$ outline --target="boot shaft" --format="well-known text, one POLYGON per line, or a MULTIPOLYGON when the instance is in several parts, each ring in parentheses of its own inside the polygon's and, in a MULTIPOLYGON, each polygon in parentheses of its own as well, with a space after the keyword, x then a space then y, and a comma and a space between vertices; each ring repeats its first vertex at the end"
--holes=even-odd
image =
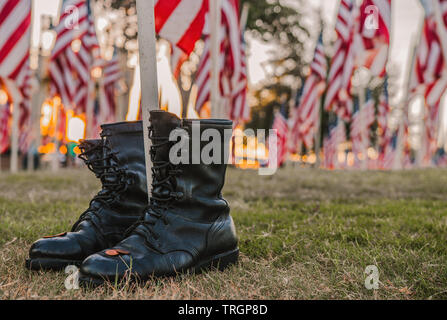
POLYGON ((177 192, 179 196, 176 204, 177 210, 182 211, 189 208, 195 210, 191 210, 192 218, 204 221, 213 221, 218 218, 221 214, 229 214, 230 209, 227 202, 222 196, 222 190, 224 186, 228 159, 229 157, 229 144, 232 134, 232 121, 211 119, 207 120, 183 120, 182 127, 187 133, 190 138, 189 143, 190 157, 187 164, 180 164, 178 167, 182 174, 177 177, 177 192))
POLYGON ((137 212, 141 212, 147 205, 148 200, 147 193, 147 189, 143 132, 142 121, 135 122, 126 122, 101 125, 102 131, 101 136, 103 137, 105 146, 104 150, 105 156, 108 160, 108 167, 104 174, 104 179, 108 184, 116 185, 118 190, 116 200, 113 207, 123 213, 128 212, 133 215, 137 212))
POLYGON ((214 221, 219 215, 229 213, 228 203, 222 197, 221 191, 224 186, 228 155, 232 129, 232 122, 228 120, 182 120, 170 113, 161 111, 151 112, 152 133, 151 137, 153 141, 152 156, 154 164, 165 168, 156 170, 153 177, 154 185, 152 194, 153 198, 170 199, 170 205, 173 212, 183 216, 187 214, 190 219, 201 221, 214 221), (175 141, 169 142, 169 136, 175 129, 182 129, 186 136, 188 159, 179 164, 174 164, 169 154, 171 149, 176 145, 175 141), (202 158, 201 154, 213 157, 215 161, 210 164, 202 158), (215 147, 210 149, 210 139, 215 147), (202 136, 207 141, 201 141, 202 136))
POLYGON ((104 151, 103 140, 99 139, 93 140, 81 140, 78 146, 81 153, 78 157, 83 160, 86 166, 94 173, 97 178, 100 178, 105 169, 104 162, 104 151))

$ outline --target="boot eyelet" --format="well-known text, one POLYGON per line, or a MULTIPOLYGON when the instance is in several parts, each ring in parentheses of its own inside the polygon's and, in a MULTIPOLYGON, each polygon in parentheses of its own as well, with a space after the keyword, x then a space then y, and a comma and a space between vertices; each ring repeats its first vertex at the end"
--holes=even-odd
POLYGON ((183 196, 184 196, 183 192, 173 192, 169 195, 172 197, 177 201, 182 200, 183 196))

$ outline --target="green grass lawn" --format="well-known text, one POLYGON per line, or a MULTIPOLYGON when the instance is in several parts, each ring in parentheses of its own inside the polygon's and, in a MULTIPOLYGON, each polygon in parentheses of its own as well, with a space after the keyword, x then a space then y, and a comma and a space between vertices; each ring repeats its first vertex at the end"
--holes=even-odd
POLYGON ((100 186, 86 170, 62 171, 56 176, 46 173, 10 175, 0 174, 0 299, 125 299, 375 299, 447 299, 447 170, 429 170, 391 173, 381 172, 331 172, 289 168, 282 170, 272 177, 259 177, 255 171, 229 170, 224 195, 229 200, 239 236, 241 253, 240 263, 223 272, 213 271, 198 275, 180 275, 176 278, 156 279, 139 286, 114 287, 110 285, 91 290, 67 291, 64 286, 65 274, 52 272, 31 272, 24 269, 24 261, 31 243, 42 236, 67 231, 88 205, 90 199, 100 186), (364 285, 366 276, 363 271, 369 265, 377 265, 380 275, 379 290, 369 292, 364 285))

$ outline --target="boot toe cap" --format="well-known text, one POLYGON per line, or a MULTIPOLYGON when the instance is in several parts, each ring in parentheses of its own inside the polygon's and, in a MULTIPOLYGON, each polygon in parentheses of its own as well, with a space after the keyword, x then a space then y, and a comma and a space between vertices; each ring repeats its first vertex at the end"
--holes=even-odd
POLYGON ((82 248, 76 240, 69 236, 62 236, 64 237, 44 238, 40 239, 33 243, 30 249, 29 253, 30 259, 43 258, 54 258, 76 260, 82 260, 83 258, 82 248))
POLYGON ((83 261, 80 269, 81 275, 85 277, 97 279, 113 280, 117 278, 122 279, 130 268, 131 264, 129 259, 121 256, 111 257, 105 254, 106 251, 92 255, 83 261))

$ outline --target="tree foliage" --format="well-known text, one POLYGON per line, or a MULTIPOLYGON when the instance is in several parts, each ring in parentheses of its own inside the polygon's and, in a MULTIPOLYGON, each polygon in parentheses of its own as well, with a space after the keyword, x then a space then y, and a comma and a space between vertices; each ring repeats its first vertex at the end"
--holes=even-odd
POLYGON ((304 44, 311 38, 309 28, 304 23, 302 8, 306 7, 301 0, 294 1, 272 0, 243 0, 242 4, 248 4, 250 9, 247 24, 247 31, 254 38, 267 44, 274 44, 275 50, 270 51, 269 70, 267 77, 255 91, 254 96, 255 105, 252 111, 252 120, 247 126, 255 128, 269 128, 273 122, 274 110, 292 98, 293 87, 298 88, 302 85, 302 79, 304 75, 306 63, 305 58, 307 49, 304 44), (288 99, 283 99, 286 94, 288 99))

